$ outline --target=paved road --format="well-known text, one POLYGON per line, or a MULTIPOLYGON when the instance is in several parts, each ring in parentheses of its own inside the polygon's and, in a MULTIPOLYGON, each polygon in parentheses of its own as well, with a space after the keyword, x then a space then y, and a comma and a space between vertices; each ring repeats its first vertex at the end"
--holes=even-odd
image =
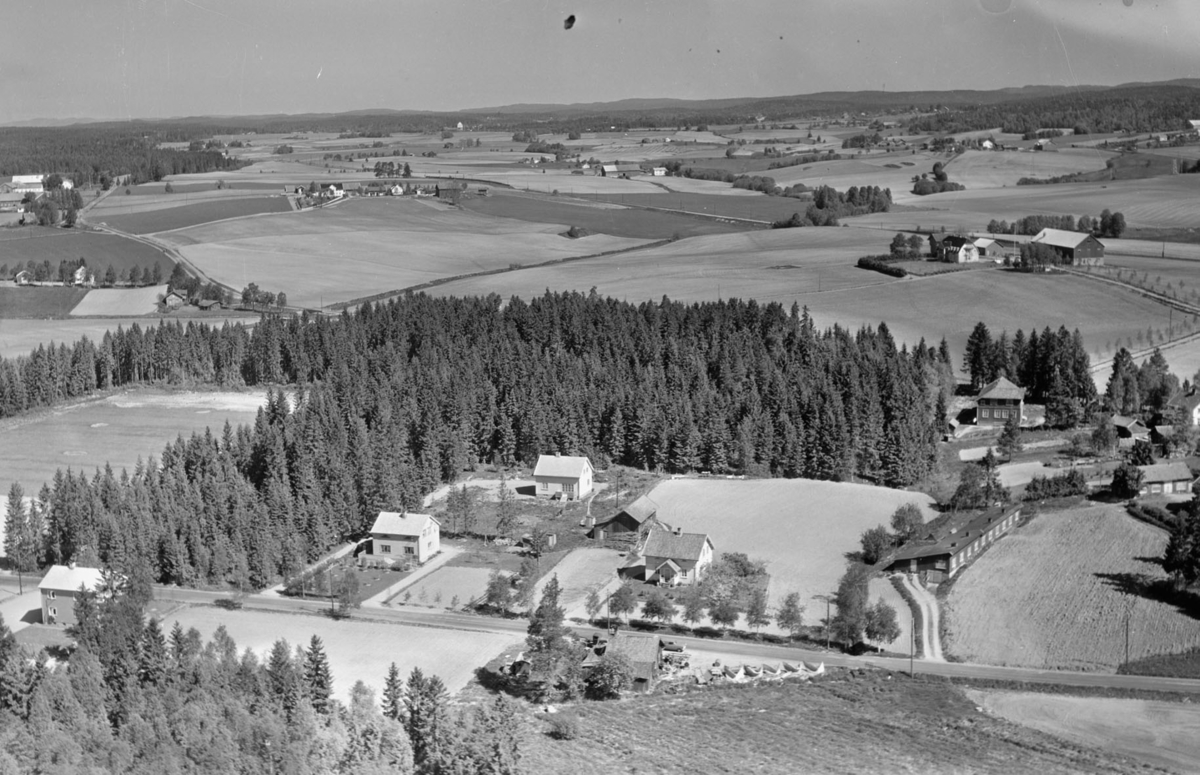
MULTIPOLYGON (((1070 686, 1146 690, 1184 693, 1200 695, 1200 680, 1180 679, 1003 667, 953 662, 934 662, 919 660, 913 664, 918 674, 1070 686)), ((909 671, 909 659, 872 656, 855 657, 833 652, 730 640, 673 636, 666 636, 693 649, 713 651, 761 662, 797 661, 824 662, 827 666, 854 667, 870 666, 901 672, 909 671)), ((523 633, 528 627, 525 619, 504 619, 436 610, 424 611, 411 609, 371 608, 354 612, 354 619, 387 622, 400 625, 433 627, 504 634, 523 633)), ((246 599, 245 608, 303 614, 318 614, 329 608, 326 602, 256 596, 246 599)), ((155 587, 156 601, 189 604, 211 604, 220 599, 229 598, 227 594, 176 588, 155 587)), ((576 633, 587 636, 597 631, 594 627, 574 627, 576 633)))

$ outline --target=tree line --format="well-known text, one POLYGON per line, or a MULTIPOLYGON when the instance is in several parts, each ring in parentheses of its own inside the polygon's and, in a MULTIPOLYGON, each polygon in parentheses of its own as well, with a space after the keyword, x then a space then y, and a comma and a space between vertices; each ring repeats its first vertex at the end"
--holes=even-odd
POLYGON ((839 218, 890 211, 892 201, 890 189, 873 186, 852 186, 844 193, 829 186, 823 185, 811 190, 812 204, 807 208, 803 217, 796 213, 789 219, 773 222, 772 228, 788 228, 810 226, 839 226, 839 218))
POLYGON ((104 563, 127 572, 139 566, 161 583, 226 583, 246 579, 257 588, 291 576, 340 540, 363 534, 379 511, 419 507, 423 494, 481 461, 531 465, 541 453, 585 453, 601 467, 613 462, 649 470, 690 471, 912 484, 931 473, 953 379, 947 346, 898 348, 886 328, 818 331, 799 309, 734 300, 687 305, 676 302, 629 304, 595 295, 549 293, 535 301, 407 296, 336 318, 264 316, 253 330, 227 323, 219 329, 176 322, 107 334, 98 348, 85 339, 0 363, 0 407, 10 414, 102 388, 142 382, 230 385, 296 385, 294 396, 274 388, 254 424, 178 439, 133 472, 57 473, 26 518, 37 521, 44 542, 34 550, 40 565, 66 562, 87 545, 104 563))
POLYGON ((1010 339, 1006 330, 994 338, 986 325, 981 321, 974 328, 968 339, 963 360, 963 370, 969 373, 972 389, 976 391, 997 378, 1004 377, 1026 389, 1026 401, 1046 405, 1046 423, 1052 426, 1070 428, 1082 423, 1097 407, 1097 396, 1094 383, 1090 375, 1090 360, 1079 331, 1070 332, 1063 326, 1053 333, 1048 326, 1040 334, 1034 329, 1027 336, 1020 328, 1010 339))
POLYGON ((0 618, 0 771, 5 772, 233 773, 256 772, 318 773, 436 773, 487 772, 514 775, 522 770, 516 705, 503 696, 471 708, 453 709, 442 681, 414 667, 405 682, 395 662, 388 669, 381 698, 360 679, 353 684, 346 704, 333 697, 334 678, 321 638, 314 635, 304 648, 278 639, 265 659, 239 647, 222 625, 206 644, 195 628, 184 631, 177 621, 168 634, 153 617, 143 624, 142 608, 149 592, 119 591, 107 600, 87 592, 78 599, 79 623, 68 631, 79 644, 64 663, 50 664, 44 651, 34 660, 27 655, 0 618))
MULTIPOLYGON (((81 257, 77 259, 61 259, 57 268, 53 267, 47 259, 39 263, 30 259, 23 265, 17 262, 11 267, 7 264, 0 264, 0 278, 13 279, 22 271, 29 271, 32 282, 60 282, 66 284, 73 283, 77 269, 88 266, 86 258, 81 257)), ((133 286, 156 285, 162 283, 162 268, 159 262, 154 262, 148 268, 134 263, 126 270, 119 272, 113 265, 108 264, 103 272, 97 272, 92 277, 96 284, 102 287, 113 287, 121 283, 133 286)))
POLYGON ((1120 212, 1113 213, 1106 207, 1097 218, 1083 215, 1076 219, 1070 215, 1060 215, 1038 214, 1025 216, 1010 223, 1005 220, 992 219, 987 226, 988 233, 1003 234, 1036 235, 1043 229, 1047 228, 1087 233, 1097 237, 1119 238, 1124 233, 1126 226, 1125 216, 1120 212))

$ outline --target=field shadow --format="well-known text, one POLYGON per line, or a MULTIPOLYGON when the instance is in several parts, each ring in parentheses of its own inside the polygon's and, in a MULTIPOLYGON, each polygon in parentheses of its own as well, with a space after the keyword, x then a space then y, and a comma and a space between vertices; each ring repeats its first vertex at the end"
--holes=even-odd
POLYGON ((1171 579, 1151 579, 1144 574, 1124 572, 1126 573, 1099 573, 1093 574, 1108 586, 1124 594, 1163 603, 1172 606, 1180 613, 1200 621, 1200 597, 1187 590, 1178 590, 1171 579))
POLYGON ((536 489, 535 485, 525 485, 523 486, 519 486, 515 488, 517 494, 519 495, 532 497, 536 496, 536 489))

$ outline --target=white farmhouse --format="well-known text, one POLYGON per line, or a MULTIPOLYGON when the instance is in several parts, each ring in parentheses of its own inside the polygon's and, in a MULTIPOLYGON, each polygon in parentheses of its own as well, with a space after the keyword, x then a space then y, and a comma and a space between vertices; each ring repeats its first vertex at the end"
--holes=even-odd
POLYGON ((370 553, 371 557, 399 562, 414 560, 419 564, 423 564, 440 551, 440 524, 436 518, 426 514, 386 512, 380 512, 370 531, 372 539, 370 553))
POLYGON ((550 497, 557 496, 568 500, 585 498, 592 492, 594 471, 587 457, 577 456, 540 455, 534 473, 536 493, 537 497, 550 497))

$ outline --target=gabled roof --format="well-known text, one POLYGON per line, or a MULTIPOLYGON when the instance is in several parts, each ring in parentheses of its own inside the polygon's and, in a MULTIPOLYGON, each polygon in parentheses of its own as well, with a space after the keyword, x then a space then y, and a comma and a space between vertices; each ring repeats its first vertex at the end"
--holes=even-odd
POLYGON ((627 657, 633 669, 634 677, 639 679, 652 680, 659 656, 659 639, 657 635, 637 634, 624 631, 619 631, 609 643, 608 648, 627 657))
POLYGON ((415 536, 420 536, 429 522, 441 525, 433 516, 425 514, 386 512, 380 512, 370 531, 373 534, 381 534, 415 536))
POLYGON ((101 570, 96 568, 53 565, 39 584, 39 590, 74 591, 83 586, 90 591, 94 591, 101 585, 103 578, 101 570))
POLYGON ((635 522, 640 525, 650 518, 654 517, 657 512, 657 504, 648 497, 643 495, 632 502, 618 512, 618 516, 623 513, 629 516, 635 522))
POLYGON ((1004 507, 996 507, 956 523, 951 532, 945 532, 934 540, 929 540, 919 543, 911 543, 901 548, 892 558, 892 564, 913 559, 920 558, 955 555, 965 551, 968 545, 993 526, 1020 510, 1020 505, 1004 507))
POLYGON ((1113 415, 1111 419, 1113 426, 1125 429, 1133 433, 1146 433, 1147 429, 1138 418, 1121 415, 1113 415))
POLYGON ((1076 248, 1085 241, 1092 238, 1092 234, 1064 230, 1045 228, 1030 240, 1031 243, 1041 243, 1055 247, 1068 248, 1076 248))
POLYGON ((1139 466, 1144 475, 1143 484, 1185 481, 1191 481, 1196 479, 1187 464, 1181 461, 1167 463, 1139 466))
POLYGON ((654 530, 649 534, 642 553, 646 557, 661 557, 679 561, 697 562, 700 558, 706 544, 712 545, 708 534, 692 533, 675 533, 664 530, 654 530))
POLYGON ((540 476, 551 477, 577 478, 583 475, 585 469, 591 468, 590 462, 586 456, 540 455, 534 471, 535 478, 540 476))
POLYGON ((979 399, 1003 399, 1024 400, 1026 390, 1016 385, 1004 377, 1001 377, 983 387, 977 397, 979 399))
POLYGON ((1188 392, 1178 394, 1169 401, 1168 405, 1181 408, 1188 413, 1194 412, 1197 406, 1200 406, 1200 391, 1194 387, 1188 392))

